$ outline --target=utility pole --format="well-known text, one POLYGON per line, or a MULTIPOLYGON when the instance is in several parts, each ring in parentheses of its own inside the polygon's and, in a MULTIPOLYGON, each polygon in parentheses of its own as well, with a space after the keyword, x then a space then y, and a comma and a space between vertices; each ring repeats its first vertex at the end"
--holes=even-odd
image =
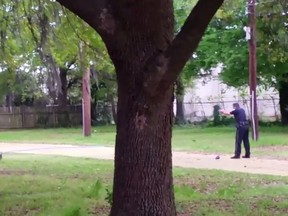
POLYGON ((249 75, 250 97, 250 103, 252 130, 252 139, 257 141, 259 136, 259 128, 257 102, 257 97, 256 93, 257 85, 257 66, 256 45, 256 10, 255 6, 256 4, 256 0, 248 0, 248 13, 249 25, 248 29, 246 26, 247 31, 246 32, 246 39, 248 40, 249 52, 249 75), (247 32, 251 35, 247 37, 247 32))
POLYGON ((83 73, 82 82, 82 104, 83 122, 83 134, 85 137, 91 135, 91 102, 90 97, 91 99, 90 80, 90 67, 88 66, 87 65, 84 69, 83 73))
POLYGON ((85 52, 86 52, 85 46, 87 46, 81 42, 80 47, 80 57, 81 61, 82 77, 82 117, 83 133, 84 137, 92 135, 91 134, 91 101, 90 78, 90 67, 85 58, 86 58, 85 52))

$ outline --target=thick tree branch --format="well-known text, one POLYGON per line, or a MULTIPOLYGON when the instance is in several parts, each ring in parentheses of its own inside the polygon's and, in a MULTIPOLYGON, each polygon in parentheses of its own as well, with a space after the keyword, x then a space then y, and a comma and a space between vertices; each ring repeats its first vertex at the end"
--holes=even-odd
POLYGON ((199 0, 198 2, 191 12, 178 35, 175 38, 172 43, 165 52, 159 55, 153 67, 154 74, 150 73, 147 81, 144 85, 146 90, 149 94, 154 95, 165 92, 176 80, 178 76, 181 72, 186 63, 196 49, 199 43, 205 32, 208 25, 215 14, 222 4, 224 0, 199 0), (157 72, 155 75, 155 69, 157 72))
POLYGON ((111 35, 110 36, 114 34, 116 29, 116 22, 112 14, 110 7, 110 5, 108 5, 108 0, 57 0, 59 3, 77 15, 86 22, 98 32, 102 37, 111 35))

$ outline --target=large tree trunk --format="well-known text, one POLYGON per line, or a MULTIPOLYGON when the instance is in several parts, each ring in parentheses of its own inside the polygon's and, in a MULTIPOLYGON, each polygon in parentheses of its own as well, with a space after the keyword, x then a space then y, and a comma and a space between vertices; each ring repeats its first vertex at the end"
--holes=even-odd
POLYGON ((111 212, 111 216, 142 216, 146 215, 161 216, 171 216, 176 215, 173 190, 172 167, 171 140, 171 135, 173 115, 173 101, 172 103, 173 94, 172 87, 164 96, 152 99, 139 92, 129 96, 123 89, 123 85, 119 87, 117 122, 117 131, 115 157, 114 190, 113 188, 113 206, 111 212))
POLYGON ((159 59, 155 67, 153 62, 155 59, 154 55, 157 55, 167 48, 173 39, 174 25, 172 0, 167 1, 151 1, 150 4, 136 1, 132 6, 136 9, 131 11, 128 5, 115 5, 115 7, 120 7, 120 16, 127 22, 123 26, 127 35, 124 39, 121 44, 118 44, 116 49, 107 42, 108 51, 115 66, 117 76, 118 88, 117 119, 117 131, 115 151, 115 165, 113 191, 113 202, 110 216, 175 216, 176 212, 173 187, 171 141, 173 117, 173 82, 165 82, 167 88, 155 89, 159 85, 150 85, 147 90, 144 87, 146 82, 149 83, 149 76, 154 83, 155 74, 165 73, 166 67, 166 63, 164 57, 159 59), (158 11, 161 7, 166 8, 162 13, 158 11))
POLYGON ((115 151, 115 163, 113 197, 111 216, 172 216, 176 215, 174 200, 172 170, 171 137, 173 114, 173 85, 185 64, 197 47, 210 21, 224 0, 200 0, 191 12, 178 35, 174 39, 174 21, 173 0, 123 0, 119 1, 103 0, 76 0, 56 0, 74 12, 92 26, 101 35, 116 69, 118 88, 117 123, 117 133, 115 151))
POLYGON ((288 82, 284 81, 280 82, 279 90, 280 106, 281 117, 281 121, 283 125, 288 125, 288 82))
POLYGON ((177 81, 176 82, 176 109, 175 124, 181 125, 186 124, 186 122, 184 110, 184 102, 183 104, 184 98, 184 86, 183 82, 180 77, 179 77, 177 81))

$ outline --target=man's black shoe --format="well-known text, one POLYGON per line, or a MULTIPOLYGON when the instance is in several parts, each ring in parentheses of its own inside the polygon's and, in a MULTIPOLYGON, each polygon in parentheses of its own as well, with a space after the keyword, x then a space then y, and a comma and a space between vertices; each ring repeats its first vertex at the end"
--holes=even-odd
POLYGON ((232 159, 240 159, 240 156, 234 156, 232 157, 230 158, 232 159))
POLYGON ((246 159, 250 158, 250 155, 244 155, 246 156, 242 156, 242 158, 248 158, 246 159))

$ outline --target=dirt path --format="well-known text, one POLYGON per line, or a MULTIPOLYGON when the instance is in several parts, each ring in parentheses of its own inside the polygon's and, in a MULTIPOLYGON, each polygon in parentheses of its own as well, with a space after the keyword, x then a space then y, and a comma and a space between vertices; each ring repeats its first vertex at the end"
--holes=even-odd
MULTIPOLYGON (((284 176, 288 176, 288 160, 282 160, 262 159, 256 158, 235 160, 231 160, 229 155, 221 155, 219 160, 215 159, 216 155, 208 154, 198 154, 185 152, 173 151, 173 165, 179 167, 223 170, 259 174, 263 174, 284 176)), ((55 155, 78 157, 92 158, 114 160, 114 148, 110 147, 92 146, 59 145, 41 144, 14 144, 0 143, 0 150, 3 154, 3 158, 5 159, 5 154, 19 153, 26 154, 55 155)))

